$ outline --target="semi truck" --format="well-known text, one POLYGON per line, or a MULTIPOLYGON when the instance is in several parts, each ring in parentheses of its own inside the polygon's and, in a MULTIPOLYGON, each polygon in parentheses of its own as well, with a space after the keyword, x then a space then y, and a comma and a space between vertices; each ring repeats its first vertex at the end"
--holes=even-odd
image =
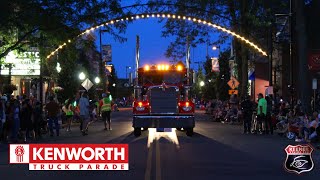
POLYGON ((179 130, 185 130, 187 136, 192 136, 194 132, 195 122, 194 114, 195 112, 195 105, 191 98, 191 88, 190 84, 192 80, 189 75, 191 71, 181 62, 173 64, 162 64, 146 65, 137 68, 137 76, 134 87, 134 101, 132 106, 133 110, 133 120, 134 136, 140 136, 142 132, 142 129, 155 128, 159 130, 166 128, 166 129, 175 128, 179 130))

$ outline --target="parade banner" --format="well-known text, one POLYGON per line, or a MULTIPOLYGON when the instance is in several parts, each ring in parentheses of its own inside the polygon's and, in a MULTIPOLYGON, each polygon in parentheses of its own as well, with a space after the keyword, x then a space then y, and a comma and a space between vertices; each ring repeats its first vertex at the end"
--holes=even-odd
POLYGON ((105 62, 111 62, 112 60, 112 52, 111 45, 102 45, 102 60, 105 62))
POLYGON ((219 62, 217 58, 211 58, 212 62, 212 72, 220 72, 219 66, 219 62))

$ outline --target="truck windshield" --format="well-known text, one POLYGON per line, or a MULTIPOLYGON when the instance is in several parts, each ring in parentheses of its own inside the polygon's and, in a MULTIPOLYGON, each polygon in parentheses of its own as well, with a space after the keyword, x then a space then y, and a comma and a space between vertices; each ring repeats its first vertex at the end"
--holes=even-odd
POLYGON ((176 84, 180 83, 184 81, 183 78, 183 74, 175 71, 168 71, 164 72, 149 72, 144 74, 143 79, 143 83, 146 84, 151 84, 155 85, 158 84, 162 84, 163 82, 169 84, 176 84))

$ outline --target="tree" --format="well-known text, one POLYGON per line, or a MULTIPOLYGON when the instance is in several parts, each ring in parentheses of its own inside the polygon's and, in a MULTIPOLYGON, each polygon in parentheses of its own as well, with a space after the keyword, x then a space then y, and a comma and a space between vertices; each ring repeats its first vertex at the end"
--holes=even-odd
MULTIPOLYGON (((77 77, 80 67, 77 66, 76 59, 83 62, 83 66, 87 67, 90 62, 82 61, 88 56, 84 53, 87 47, 94 44, 91 42, 80 41, 83 44, 89 45, 79 51, 79 41, 73 41, 74 43, 68 44, 67 48, 61 50, 49 60, 46 59, 47 55, 54 50, 61 44, 75 37, 88 27, 100 24, 114 17, 124 15, 118 0, 103 1, 99 0, 93 0, 89 3, 85 0, 54 0, 50 1, 36 0, 5 0, 1 2, 0 11, 0 65, 3 64, 3 58, 11 51, 16 50, 21 52, 25 51, 30 47, 39 47, 40 51, 40 56, 44 65, 43 66, 44 75, 51 76, 55 79, 58 79, 59 84, 64 87, 64 93, 61 93, 62 96, 69 97, 78 86, 77 77), (57 63, 56 56, 59 56, 59 60, 63 71, 58 75, 55 68, 57 63), (71 84, 67 84, 69 80, 71 84)), ((126 39, 119 35, 125 31, 126 27, 126 22, 119 22, 111 26, 106 27, 105 32, 110 33, 113 37, 121 42, 126 39)), ((83 68, 88 72, 92 72, 89 68, 83 68)), ((96 48, 92 46, 89 48, 96 48)))
MULTIPOLYGON (((266 35, 267 31, 274 20, 274 12, 282 13, 285 6, 287 7, 287 0, 270 0, 266 1, 246 0, 218 0, 214 1, 206 0, 199 1, 185 0, 175 0, 170 2, 177 4, 177 8, 172 8, 172 12, 180 14, 199 17, 226 27, 236 32, 239 32, 242 36, 247 37, 251 40, 263 45, 263 44, 267 44, 268 39, 266 35), (190 6, 193 8, 187 8, 178 5, 190 6)), ((210 36, 215 33, 219 33, 219 40, 212 42, 215 44, 222 44, 229 38, 224 34, 197 24, 169 19, 166 22, 163 33, 163 37, 174 36, 177 38, 168 47, 166 55, 173 58, 182 58, 185 53, 185 42, 186 36, 190 37, 192 46, 194 47, 201 43, 205 43, 208 41, 211 45, 210 36)), ((233 41, 236 57, 236 61, 238 65, 238 79, 241 85, 240 92, 241 94, 245 94, 247 90, 248 76, 248 60, 252 54, 260 55, 248 48, 248 45, 238 40, 233 41)), ((157 3, 165 3, 164 1, 158 0, 157 3)), ((268 46, 262 46, 266 49, 268 46)))
POLYGON ((221 100, 225 100, 229 99, 228 89, 229 90, 230 89, 227 83, 230 79, 230 71, 229 64, 230 50, 226 50, 221 53, 218 60, 219 60, 219 64, 220 72, 212 72, 212 61, 211 59, 207 59, 206 64, 205 62, 204 66, 206 73, 206 77, 208 84, 206 87, 205 93, 205 97, 208 97, 208 99, 214 99, 216 98, 221 100))
POLYGON ((193 94, 198 98, 202 99, 204 97, 205 87, 207 86, 201 86, 201 83, 205 83, 205 77, 203 73, 202 68, 200 65, 199 68, 197 72, 196 73, 196 83, 193 84, 192 89, 192 94, 193 94))
MULTIPOLYGON (((114 0, 107 1, 93 0, 89 3, 85 0, 72 0, 68 1, 62 0, 47 1, 37 0, 4 0, 1 5, 0 10, 0 20, 1 24, 0 31, 0 60, 11 51, 15 49, 22 50, 26 47, 39 44, 43 40, 39 36, 40 33, 46 38, 45 40, 52 43, 48 43, 49 47, 56 46, 72 37, 78 35, 81 30, 89 26, 100 23, 113 16, 116 15, 122 14, 121 7, 118 1, 114 0)), ((113 34, 118 38, 116 31, 122 31, 126 27, 124 23, 117 23, 116 28, 108 28, 109 33, 113 34)))

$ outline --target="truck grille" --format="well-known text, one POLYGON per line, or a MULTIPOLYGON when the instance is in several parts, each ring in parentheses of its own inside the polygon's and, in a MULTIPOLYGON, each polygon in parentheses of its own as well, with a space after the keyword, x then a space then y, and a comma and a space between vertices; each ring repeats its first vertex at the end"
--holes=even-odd
POLYGON ((177 93, 178 93, 174 87, 170 87, 163 90, 162 87, 154 87, 149 91, 150 93, 150 97, 151 113, 168 113, 172 114, 173 113, 177 113, 177 105, 178 103, 177 96, 178 98, 177 93))

